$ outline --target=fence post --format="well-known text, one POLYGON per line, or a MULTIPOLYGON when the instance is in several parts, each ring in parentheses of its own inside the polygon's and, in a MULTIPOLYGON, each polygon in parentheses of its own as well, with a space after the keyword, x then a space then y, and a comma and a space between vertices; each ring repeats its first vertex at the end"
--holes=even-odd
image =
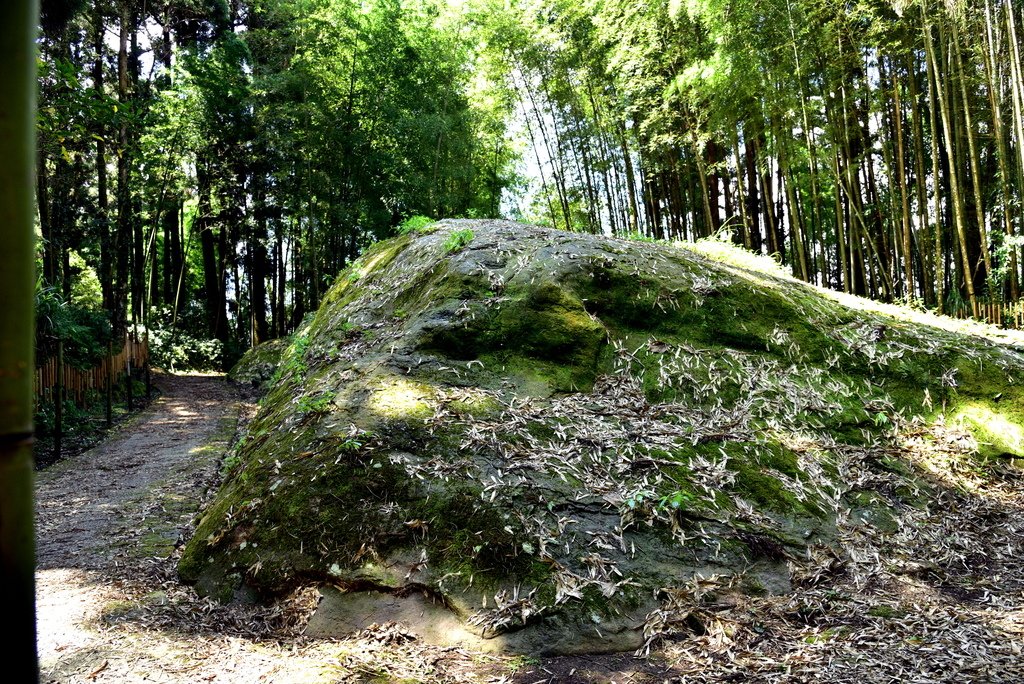
POLYGON ((65 390, 64 375, 64 345, 63 340, 58 340, 57 350, 56 389, 54 402, 55 404, 55 425, 53 455, 55 460, 61 459, 63 430, 63 414, 65 390))
POLYGON ((152 383, 151 382, 151 373, 148 344, 149 336, 148 328, 146 328, 143 339, 144 349, 143 351, 146 393, 146 400, 147 402, 151 400, 152 383))
POLYGON ((133 380, 132 374, 133 366, 133 354, 134 350, 132 344, 132 338, 126 335, 126 393, 127 407, 129 412, 134 411, 133 380))
POLYGON ((112 339, 108 341, 108 356, 105 362, 105 413, 106 425, 108 428, 112 426, 113 380, 113 369, 114 365, 112 339))

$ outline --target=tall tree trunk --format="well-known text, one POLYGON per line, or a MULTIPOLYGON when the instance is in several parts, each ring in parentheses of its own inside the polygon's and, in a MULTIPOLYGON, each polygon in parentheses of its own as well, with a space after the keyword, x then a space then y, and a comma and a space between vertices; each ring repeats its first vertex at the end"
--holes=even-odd
MULTIPOLYGON (((96 155, 95 159, 97 183, 96 216, 96 225, 99 233, 100 251, 100 267, 98 275, 101 287, 103 310, 108 311, 114 310, 113 295, 113 267, 114 257, 110 232, 106 148, 107 128, 101 127, 96 132, 96 155)), ((94 9, 93 20, 93 44, 95 55, 92 74, 94 91, 97 102, 101 102, 105 98, 104 85, 105 77, 103 64, 106 51, 104 18, 101 7, 101 2, 97 2, 94 9)))
POLYGON ((267 234, 266 180, 262 174, 257 174, 255 182, 257 185, 255 227, 251 235, 248 253, 250 257, 249 271, 250 291, 250 305, 252 312, 252 323, 254 342, 258 343, 269 339, 267 311, 266 267, 268 260, 266 244, 267 234))
POLYGON ((914 168, 917 213, 919 228, 917 241, 921 275, 921 289, 925 305, 931 307, 936 305, 934 279, 935 274, 934 251, 929 248, 930 243, 929 236, 934 229, 930 227, 926 184, 927 170, 923 145, 924 135, 924 122, 920 112, 917 62, 912 56, 907 58, 907 68, 910 102, 912 139, 914 147, 914 168))
MULTIPOLYGON (((888 246, 875 171, 874 147, 871 143, 869 104, 865 104, 859 111, 861 117, 860 128, 866 162, 860 166, 865 175, 866 195, 871 208, 870 216, 865 218, 871 218, 868 223, 862 224, 865 230, 865 238, 877 269, 876 287, 874 296, 879 296, 889 302, 892 298, 893 283, 891 251, 888 246)), ((868 76, 868 64, 862 70, 866 103, 870 103, 872 99, 870 90, 871 84, 868 76)))
POLYGON ((640 222, 637 198, 637 184, 635 178, 635 174, 631 151, 628 144, 626 136, 626 132, 620 123, 618 133, 623 159, 626 181, 627 197, 630 214, 629 223, 631 231, 635 233, 639 231, 640 222))
POLYGON ((176 269, 176 262, 175 253, 177 248, 179 219, 178 212, 179 203, 177 199, 165 199, 166 209, 162 215, 163 233, 162 268, 163 281, 162 285, 163 291, 162 297, 165 305, 173 302, 175 294, 174 289, 176 269))
MULTIPOLYGON (((227 314, 229 306, 227 297, 229 277, 231 278, 232 285, 231 290, 234 294, 234 305, 231 309, 240 313, 242 292, 236 259, 234 259, 234 247, 237 242, 229 225, 222 225, 217 237, 218 269, 218 283, 220 287, 219 298, 223 305, 221 309, 224 313, 222 317, 223 322, 222 326, 218 331, 218 339, 226 343, 231 336, 231 332, 227 314)), ((244 324, 244 317, 240 315, 235 317, 239 325, 244 324)), ((238 337, 243 339, 240 333, 236 330, 238 337)))
MULTIPOLYGON (((57 283, 57 263, 55 245, 54 223, 51 210, 49 161, 43 144, 36 147, 35 170, 35 192, 37 203, 41 241, 42 283, 48 287, 55 287, 57 283)), ((47 43, 45 36, 40 40, 40 47, 41 59, 45 60, 48 56, 47 43)))
POLYGON ((208 160, 200 159, 197 164, 198 191, 199 195, 197 213, 193 224, 198 224, 203 263, 203 273, 208 331, 211 337, 224 341, 228 338, 224 296, 223 273, 218 259, 216 245, 217 239, 212 230, 211 181, 208 160))
POLYGON ((791 1, 787 0, 787 8, 791 41, 794 57, 794 64, 796 68, 796 77, 801 110, 803 132, 807 142, 807 149, 809 160, 809 173, 811 200, 811 231, 814 235, 822 224, 822 210, 819 192, 817 149, 813 127, 810 120, 807 103, 808 99, 804 86, 805 82, 802 63, 797 43, 793 13, 793 5, 791 1))
MULTIPOLYGON (((766 230, 766 235, 769 255, 778 254, 782 262, 785 262, 786 254, 783 240, 781 238, 781 231, 780 220, 775 209, 775 202, 771 184, 771 169, 766 167, 758 176, 767 221, 766 230)), ((754 139, 755 145, 755 158, 763 158, 763 137, 758 137, 754 139)))
MULTIPOLYGON (((710 235, 717 235, 721 230, 722 224, 720 208, 721 200, 721 187, 720 178, 717 172, 717 165, 720 160, 718 148, 714 141, 709 141, 705 146, 704 150, 707 160, 707 164, 704 168, 705 177, 702 182, 706 185, 706 195, 709 224, 708 229, 710 235)), ((700 162, 697 167, 700 169, 700 162)))
POLYGON ((903 106, 900 94, 900 82, 894 73, 892 79, 892 94, 893 126, 895 130, 896 146, 894 151, 896 172, 896 182, 899 188, 900 196, 900 231, 903 273, 904 299, 909 303, 913 298, 914 294, 911 213, 905 165, 905 151, 903 129, 903 106))
MULTIPOLYGON (((996 148, 995 155, 999 169, 1001 202, 1004 228, 1009 246, 1010 301, 1015 302, 1020 298, 1019 263, 1019 248, 1012 242, 1015 234, 1013 225, 1011 188, 1013 183, 1011 170, 1008 161, 1009 153, 1003 126, 1000 78, 997 68, 998 58, 996 54, 989 0, 985 1, 985 28, 986 44, 983 53, 989 102, 996 148)), ((1024 138, 1017 143, 1024 143, 1024 138)))
MULTIPOLYGON (((973 117, 971 112, 970 99, 966 84, 966 79, 961 50, 959 44, 959 32, 954 18, 952 45, 960 87, 964 132, 968 145, 969 166, 971 173, 972 185, 981 255, 982 261, 985 267, 984 277, 978 277, 983 286, 993 272, 993 269, 986 226, 978 157, 975 143, 973 117)), ((976 270, 971 272, 970 277, 974 278, 976 270)), ((975 263, 975 269, 981 264, 975 263)))
POLYGON ((735 160, 736 168, 737 196, 737 205, 739 209, 740 221, 734 232, 734 241, 749 250, 753 250, 750 232, 750 223, 747 211, 747 195, 744 186, 744 179, 745 173, 739 145, 739 130, 733 138, 733 148, 732 152, 735 160))
MULTIPOLYGON (((117 223, 113 251, 116 256, 116 267, 112 316, 114 326, 118 336, 124 332, 127 322, 127 300, 129 277, 130 256, 132 245, 133 204, 131 199, 129 133, 127 117, 121 116, 119 130, 117 172, 118 177, 117 190, 117 223)), ((118 66, 118 95, 123 109, 127 108, 129 96, 128 79, 128 55, 130 12, 127 3, 123 2, 120 7, 118 66)))
POLYGON ((612 180, 617 169, 610 141, 610 134, 606 127, 604 119, 594 91, 592 79, 587 78, 587 95, 590 104, 597 147, 594 153, 595 167, 592 172, 599 181, 601 186, 597 191, 600 195, 603 191, 608 220, 608 227, 611 235, 619 235, 629 232, 628 224, 617 203, 617 196, 613 186, 617 181, 612 180))
MULTIPOLYGON (((716 218, 717 211, 712 211, 710 183, 704 160, 706 145, 704 149, 695 139, 693 149, 694 161, 698 176, 704 219, 704 229, 698 233, 697 237, 705 237, 712 234, 715 230, 716 218)), ((717 201, 717 185, 715 201, 717 201)))
MULTIPOLYGON (((944 85, 941 81, 931 33, 931 26, 923 14, 926 56, 932 64, 940 114, 942 120, 945 145, 949 163, 948 175, 950 184, 950 190, 955 226, 960 245, 964 283, 974 317, 981 316, 972 276, 972 270, 967 250, 967 237, 965 212, 959 174, 956 161, 955 138, 950 108, 944 85)), ((926 12, 922 0, 922 12, 926 12)))
MULTIPOLYGON (((547 130, 538 99, 529 81, 528 75, 524 72, 522 76, 523 87, 530 101, 530 105, 539 131, 541 141, 544 145, 552 171, 551 171, 563 217, 565 229, 571 231, 571 214, 569 206, 561 156, 552 149, 552 142, 547 130)), ((556 137, 555 144, 559 143, 556 137)), ((553 227, 558 227, 555 223, 553 227)))
POLYGON ((845 209, 842 199, 843 171, 840 166, 840 149, 835 150, 834 167, 836 181, 835 186, 836 237, 837 257, 840 263, 840 273, 844 292, 852 293, 852 285, 850 265, 847 253, 847 245, 846 226, 847 222, 845 209))
POLYGON ((926 55, 925 62, 928 88, 930 141, 932 166, 932 206, 934 231, 932 237, 933 241, 936 309, 940 314, 945 311, 945 280, 947 272, 943 236, 944 238, 941 193, 941 163, 939 141, 937 78, 935 77, 933 60, 926 55))
POLYGON ((41 148, 36 151, 35 183, 40 227, 42 258, 42 278, 45 285, 52 287, 57 284, 57 270, 56 253, 53 248, 55 243, 49 190, 49 174, 47 164, 47 158, 45 153, 41 148))
POLYGON ((1012 0, 1005 0, 1005 8, 1007 31, 1009 36, 1008 49, 1010 60, 1010 76, 1009 83, 1010 87, 1013 113, 1013 124, 1017 138, 1017 147, 1019 162, 1020 179, 1024 183, 1024 66, 1021 58, 1020 43, 1018 38, 1012 0))
POLYGON ((0 232, 3 248, 0 252, 0 292, 4 292, 4 304, 0 309, 0 403, 4 408, 0 413, 0 581, 4 588, 5 619, 7 626, 5 669, 13 681, 36 681, 38 676, 34 584, 33 469, 32 445, 33 439, 34 329, 34 230, 33 175, 35 132, 35 96, 37 72, 35 42, 38 13, 34 0, 0 2, 0 88, 5 102, 0 111, 0 232))
POLYGON ((761 214, 759 192, 759 175, 757 167, 757 158, 755 141, 745 125, 744 130, 744 143, 747 196, 747 204, 746 211, 749 224, 750 248, 759 254, 762 250, 761 214))
MULTIPOLYGON (((167 193, 168 175, 165 173, 161 189, 159 210, 161 215, 163 227, 162 271, 163 275, 162 291, 165 303, 173 303, 174 297, 173 284, 175 280, 175 258, 173 244, 177 235, 179 199, 172 193, 167 193)), ((170 7, 165 7, 162 29, 162 41, 160 53, 161 61, 164 69, 163 86, 168 89, 172 88, 173 54, 173 42, 171 30, 172 17, 170 7)), ((167 164, 170 168, 170 159, 167 164)))
MULTIPOLYGON (((135 324, 145 321, 146 286, 145 279, 145 246, 141 207, 141 196, 131 191, 130 180, 125 190, 131 204, 130 219, 132 239, 132 267, 131 271, 132 287, 132 319, 135 324)), ((127 60, 130 83, 130 98, 134 103, 137 94, 141 68, 139 56, 138 33, 139 18, 138 9, 133 3, 128 14, 131 29, 130 38, 130 49, 127 60)), ((136 127, 126 128, 128 133, 126 145, 121 155, 129 158, 129 163, 134 166, 134 156, 138 135, 136 127), (130 148, 131 154, 126 153, 130 148)))
POLYGON ((789 167, 788 152, 781 136, 777 135, 779 142, 778 156, 779 160, 779 170, 788 207, 789 222, 794 251, 793 256, 795 260, 793 266, 794 275, 806 282, 810 282, 810 278, 804 233, 802 214, 794 188, 794 181, 789 167))
MULTIPOLYGON (((846 68, 848 78, 841 81, 838 87, 840 98, 841 142, 837 151, 842 158, 838 165, 839 174, 836 180, 845 198, 845 210, 849 220, 846 233, 850 275, 850 284, 848 291, 858 295, 866 295, 868 290, 868 280, 870 272, 870 264, 866 264, 863 254, 862 237, 867 235, 862 212, 863 203, 858 171, 860 164, 860 154, 863 148, 861 135, 854 136, 853 128, 858 125, 855 108, 847 92, 847 83, 855 83, 857 79, 857 69, 846 68)), ((840 54, 844 54, 844 35, 839 35, 837 43, 840 54)))
POLYGON ((522 96, 521 92, 517 85, 516 90, 519 95, 519 101, 526 127, 532 150, 533 149, 541 181, 541 190, 547 204, 552 228, 558 227, 558 223, 554 206, 549 190, 543 163, 540 157, 540 149, 537 143, 537 137, 534 133, 533 126, 527 108, 526 100, 522 96))
POLYGON ((305 250, 301 240, 301 225, 295 228, 295 236, 291 242, 292 280, 292 306, 290 328, 296 331, 300 326, 306 312, 306 274, 304 262, 304 254, 305 250))
POLYGON ((285 301, 287 275, 286 270, 286 260, 284 252, 283 227, 279 224, 275 227, 275 285, 274 289, 275 299, 274 319, 275 323, 275 336, 282 337, 287 333, 287 323, 285 311, 285 301))

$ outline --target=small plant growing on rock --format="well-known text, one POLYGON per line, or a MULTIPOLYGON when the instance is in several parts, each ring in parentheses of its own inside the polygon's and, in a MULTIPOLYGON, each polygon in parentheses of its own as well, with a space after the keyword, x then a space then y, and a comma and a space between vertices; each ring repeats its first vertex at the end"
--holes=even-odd
POLYGON ((418 233, 422 234, 432 232, 436 222, 432 218, 421 215, 414 215, 404 220, 399 226, 398 231, 399 235, 405 235, 413 233, 418 233))
POLYGON ((697 497, 689 491, 678 490, 659 499, 658 508, 662 510, 686 510, 693 504, 697 502, 697 497))
POLYGON ((474 232, 470 229, 461 229, 453 232, 445 241, 444 246, 447 253, 454 253, 459 251, 469 244, 474 238, 474 232))
POLYGON ((329 413, 332 405, 336 397, 336 393, 332 391, 326 391, 314 397, 306 396, 300 398, 298 406, 299 412, 307 416, 317 416, 329 413))
POLYGON ((293 343, 293 353, 286 356, 286 361, 279 366, 270 384, 276 384, 282 378, 293 373, 298 382, 302 382, 305 376, 307 369, 305 358, 305 354, 309 344, 309 338, 302 336, 297 336, 293 343))

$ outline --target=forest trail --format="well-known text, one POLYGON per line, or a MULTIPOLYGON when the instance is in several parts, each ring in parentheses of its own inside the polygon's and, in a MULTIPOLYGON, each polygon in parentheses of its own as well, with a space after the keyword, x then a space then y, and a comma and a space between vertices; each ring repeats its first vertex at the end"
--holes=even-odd
POLYGON ((149 495, 153 486, 190 462, 188 456, 216 432, 224 420, 237 415, 237 396, 219 376, 161 376, 159 383, 163 395, 150 407, 100 445, 76 458, 68 459, 40 473, 37 479, 37 501, 38 523, 37 566, 41 573, 68 570, 98 570, 110 565, 118 551, 118 541, 129 542, 136 521, 132 519, 136 512, 129 504, 149 495))
MULTIPOLYGON (((175 583, 174 550, 216 478, 221 458, 248 403, 221 376, 160 375, 156 382, 163 396, 97 447, 37 474, 37 613, 41 682, 107 681, 312 681, 303 674, 287 677, 272 648, 216 631, 209 623, 218 612, 175 583), (176 619, 181 613, 191 624, 183 628, 176 619)), ((289 660, 291 670, 303 670, 303 658, 289 660)))

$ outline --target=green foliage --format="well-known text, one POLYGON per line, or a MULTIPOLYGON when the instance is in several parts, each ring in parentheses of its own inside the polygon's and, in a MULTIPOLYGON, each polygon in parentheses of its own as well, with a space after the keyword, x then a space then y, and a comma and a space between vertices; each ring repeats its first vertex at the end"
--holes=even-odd
POLYGON ((107 313, 93 308, 68 303, 54 288, 45 288, 39 285, 36 291, 35 303, 36 319, 36 354, 37 364, 56 354, 58 341, 62 341, 64 345, 64 361, 67 365, 84 370, 93 367, 106 357, 111 336, 111 328, 107 313))
POLYGON ((298 403, 298 412, 306 416, 320 416, 329 413, 336 397, 337 393, 333 391, 326 391, 314 396, 305 396, 301 397, 298 403))
POLYGON ((338 446, 341 451, 351 453, 360 451, 373 437, 373 433, 368 431, 356 432, 355 436, 350 436, 343 440, 338 446))
POLYGON ((873 617, 877 617, 885 619, 894 619, 900 617, 902 613, 899 609, 886 605, 876 605, 868 609, 867 614, 873 617))
POLYGON ((505 138, 510 100, 491 96, 491 82, 472 76, 480 42, 465 10, 454 11, 431 2, 298 0, 249 3, 238 13, 224 0, 187 0, 166 27, 172 40, 155 48, 147 69, 129 56, 129 95, 119 94, 116 54, 96 55, 93 36, 112 29, 142 35, 152 20, 166 24, 165 8, 140 5, 129 14, 135 26, 119 26, 117 15, 97 6, 76 19, 65 33, 45 36, 38 66, 40 105, 37 120, 40 186, 47 191, 39 215, 41 266, 47 284, 69 293, 76 304, 107 302, 117 329, 147 306, 160 313, 148 326, 179 331, 172 340, 161 334, 157 352, 165 366, 224 366, 236 353, 239 341, 289 333, 318 302, 337 273, 371 243, 392 234, 402 216, 401 233, 430 231, 431 216, 496 216, 518 154, 505 138), (131 182, 126 187, 111 175, 118 160, 126 166, 131 182), (110 183, 101 190, 97 168, 101 151, 110 183), (280 308, 268 300, 281 286, 291 293, 280 308), (293 261, 287 272, 267 272, 286 258, 293 261), (218 351, 203 342, 212 336, 222 340, 218 351), (124 150, 118 140, 123 131, 133 143, 124 150))
POLYGON ((653 237, 636 232, 630 232, 623 235, 623 238, 629 240, 650 243, 656 243, 660 241, 653 237))
POLYGON ((70 300, 74 305, 87 309, 98 310, 102 308, 102 290, 97 273, 78 252, 71 252, 69 256, 69 265, 72 271, 71 295, 70 300))
POLYGON ((289 348, 286 352, 273 377, 270 384, 275 386, 283 377, 292 376, 299 384, 304 381, 307 370, 305 357, 310 341, 308 337, 297 335, 289 348))
POLYGON ((701 503, 699 497, 689 490, 679 489, 662 496, 656 496, 651 493, 638 492, 630 497, 625 501, 627 509, 634 511, 640 511, 646 508, 658 513, 664 512, 685 511, 696 504, 701 503))
MULTIPOLYGON (((56 415, 57 403, 53 401, 45 401, 38 404, 34 420, 34 426, 38 436, 45 437, 53 434, 56 427, 56 415)), ((83 418, 87 416, 88 412, 80 409, 72 399, 65 399, 63 403, 63 430, 68 431, 81 422, 83 418)))
POLYGON ((222 370, 225 360, 224 345, 220 340, 199 338, 182 331, 174 331, 158 328, 150 331, 149 346, 153 365, 173 371, 190 370, 213 371, 222 370))
POLYGON ((444 248, 447 252, 452 253, 459 251, 471 243, 474 238, 474 232, 470 229, 460 229, 452 232, 445 241, 444 248))
POLYGON ((406 235, 412 233, 426 233, 431 232, 432 227, 436 222, 429 217, 420 215, 415 215, 403 221, 398 228, 399 235, 406 235))
POLYGON ((221 465, 220 471, 221 477, 227 477, 240 461, 240 457, 236 448, 229 453, 224 459, 221 465))
POLYGON ((659 499, 658 504, 659 508, 665 510, 685 510, 698 501, 698 497, 693 492, 684 490, 678 490, 659 499))

